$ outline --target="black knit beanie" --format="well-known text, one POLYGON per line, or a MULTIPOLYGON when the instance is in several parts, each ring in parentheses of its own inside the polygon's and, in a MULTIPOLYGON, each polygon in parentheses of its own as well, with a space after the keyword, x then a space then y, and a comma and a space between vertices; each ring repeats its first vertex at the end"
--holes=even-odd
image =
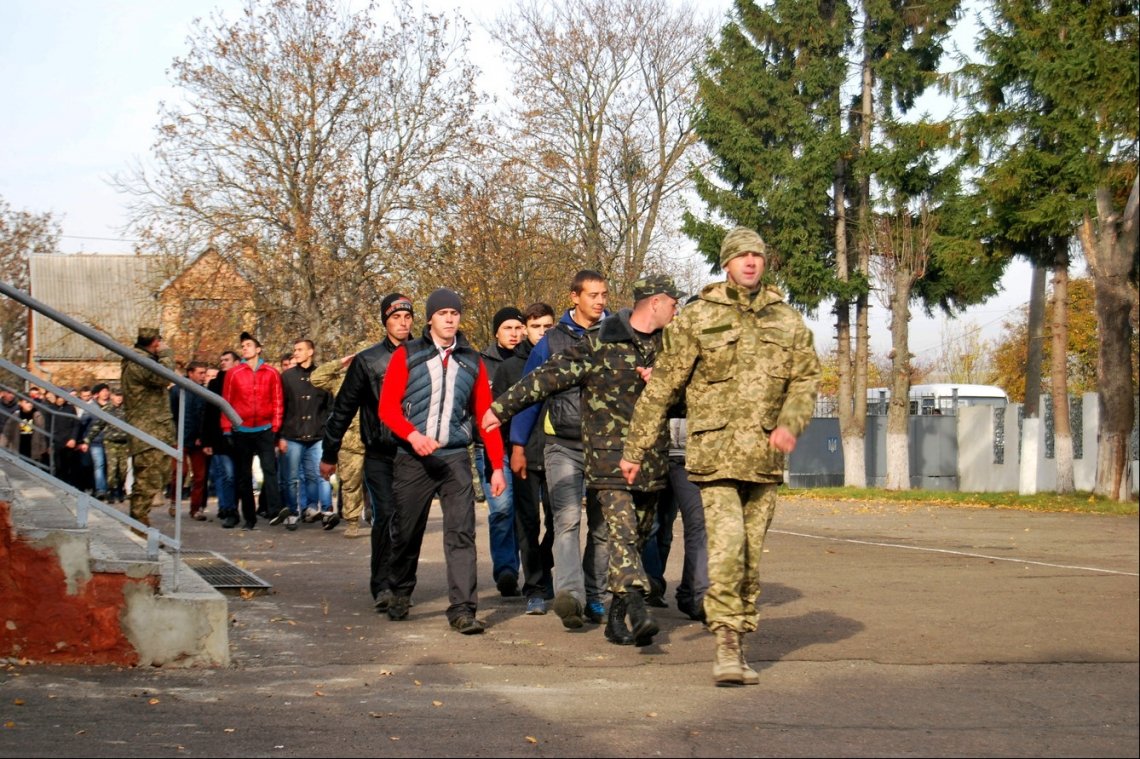
POLYGON ((511 306, 500 309, 494 316, 492 334, 497 334, 498 330, 504 322, 511 320, 516 320, 525 325, 524 315, 518 308, 511 306))
POLYGON ((384 298, 381 303, 382 323, 386 323, 389 318, 396 313, 403 311, 414 314, 412 303, 406 296, 400 293, 392 293, 384 298))
POLYGON ((436 311, 447 308, 462 312, 462 303, 459 295, 455 292, 446 288, 439 288, 431 293, 427 298, 425 311, 426 315, 426 320, 429 322, 436 311))

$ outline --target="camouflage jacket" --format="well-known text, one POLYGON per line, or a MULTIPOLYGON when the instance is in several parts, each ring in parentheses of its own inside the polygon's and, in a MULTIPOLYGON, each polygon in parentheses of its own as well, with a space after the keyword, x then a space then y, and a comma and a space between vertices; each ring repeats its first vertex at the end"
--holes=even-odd
MULTIPOLYGON (((158 439, 174 446, 174 429, 167 388, 171 383, 150 370, 124 358, 121 363, 121 386, 124 398, 123 407, 125 420, 132 425, 158 439)), ((167 348, 157 356, 138 348, 134 348, 138 355, 155 361, 173 371, 175 367, 171 351, 167 348)), ((150 448, 149 444, 132 437, 130 441, 130 450, 132 454, 140 453, 150 448)))
POLYGON ((769 434, 777 427, 784 427, 798 437, 812 417, 821 371, 812 336, 798 313, 784 302, 782 294, 774 288, 763 289, 753 298, 725 281, 705 286, 697 300, 686 306, 665 331, 663 350, 633 415, 623 457, 642 464, 666 427, 666 410, 685 392, 687 407, 686 467, 694 481, 732 479, 753 482, 780 482, 785 464, 783 454, 769 446, 769 434))
MULTIPOLYGON (((343 383, 348 367, 341 367, 341 360, 337 357, 320 365, 311 373, 310 380, 315 387, 325 390, 335 397, 343 383)), ((341 440, 341 449, 351 454, 364 455, 364 447, 361 440, 359 415, 354 414, 341 440)))
MULTIPOLYGON (((93 418, 87 429, 83 442, 89 444, 127 444, 130 436, 124 431, 104 420, 99 418, 93 418)), ((123 404, 116 406, 113 402, 109 402, 105 405, 100 407, 102 411, 121 420, 125 420, 125 413, 123 404)))
POLYGON ((630 311, 623 310, 601 322, 599 329, 563 351, 554 355, 496 399, 491 408, 504 421, 525 408, 556 393, 576 386, 581 388, 582 434, 586 485, 592 488, 652 491, 664 488, 667 471, 668 434, 662 432, 648 445, 639 479, 630 487, 625 481, 619 469, 623 443, 634 406, 645 385, 636 368, 653 366, 661 344, 661 332, 654 333, 648 340, 636 334, 629 322, 630 311))

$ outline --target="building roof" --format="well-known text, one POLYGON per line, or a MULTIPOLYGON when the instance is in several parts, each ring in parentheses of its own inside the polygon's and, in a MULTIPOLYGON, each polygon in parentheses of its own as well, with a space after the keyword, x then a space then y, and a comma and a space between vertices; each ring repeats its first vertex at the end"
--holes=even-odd
MULTIPOLYGON (((157 256, 102 254, 49 254, 30 256, 31 296, 126 345, 134 344, 140 325, 159 326, 160 309, 157 294, 165 278, 157 256)), ((32 345, 33 361, 76 360, 100 360, 111 355, 106 349, 41 314, 33 312, 32 345)))

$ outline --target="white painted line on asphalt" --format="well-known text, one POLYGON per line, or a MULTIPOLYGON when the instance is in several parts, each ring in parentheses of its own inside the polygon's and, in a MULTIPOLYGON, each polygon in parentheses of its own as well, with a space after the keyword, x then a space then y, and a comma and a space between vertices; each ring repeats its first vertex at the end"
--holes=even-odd
POLYGON ((896 548, 910 550, 956 555, 966 557, 1027 564, 1053 568, 1087 571, 1098 573, 1138 577, 1140 573, 1099 568, 1067 565, 966 552, 953 550, 860 540, 808 534, 770 528, 770 532, 815 539, 880 547, 896 548))

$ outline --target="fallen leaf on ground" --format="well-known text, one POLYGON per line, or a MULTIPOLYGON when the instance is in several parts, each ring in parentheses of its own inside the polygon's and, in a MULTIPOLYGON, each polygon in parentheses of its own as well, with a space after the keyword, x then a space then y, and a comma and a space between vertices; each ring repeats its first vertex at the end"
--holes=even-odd
POLYGON ((438 707, 442 706, 444 702, 437 700, 433 700, 432 703, 433 706, 438 707))
POLYGON ((23 699, 17 698, 13 700, 13 704, 18 706, 22 706, 25 703, 23 699))
POLYGON ((526 736, 525 739, 528 743, 535 744, 539 743, 538 742, 537 738, 536 738, 532 736, 526 736))
POLYGON ((152 698, 148 700, 148 704, 151 705, 156 705, 160 703, 160 700, 157 698, 152 698))

